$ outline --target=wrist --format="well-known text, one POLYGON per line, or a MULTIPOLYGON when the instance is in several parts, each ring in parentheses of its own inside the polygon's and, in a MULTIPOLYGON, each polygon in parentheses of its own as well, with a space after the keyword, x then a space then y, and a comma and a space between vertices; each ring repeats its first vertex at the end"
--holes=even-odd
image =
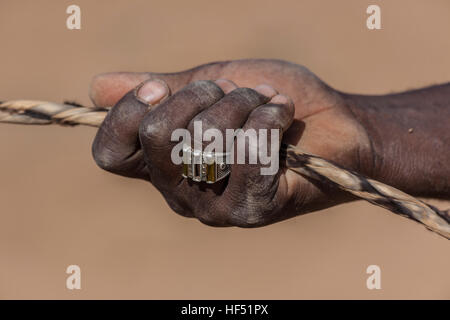
POLYGON ((413 195, 419 196, 441 198, 450 198, 450 170, 448 166, 450 135, 448 131, 450 115, 450 86, 439 86, 398 94, 379 96, 345 95, 349 108, 367 132, 370 141, 372 152, 372 165, 370 177, 391 185, 413 195))

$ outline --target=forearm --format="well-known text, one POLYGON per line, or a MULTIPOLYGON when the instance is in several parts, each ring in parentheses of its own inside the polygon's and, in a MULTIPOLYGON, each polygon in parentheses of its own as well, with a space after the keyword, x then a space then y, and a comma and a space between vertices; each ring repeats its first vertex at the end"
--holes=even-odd
POLYGON ((371 163, 364 164, 371 168, 370 175, 374 178, 396 187, 413 195, 420 196, 450 199, 450 83, 402 93, 379 96, 345 95, 351 110, 365 128, 370 139, 372 152, 371 163))

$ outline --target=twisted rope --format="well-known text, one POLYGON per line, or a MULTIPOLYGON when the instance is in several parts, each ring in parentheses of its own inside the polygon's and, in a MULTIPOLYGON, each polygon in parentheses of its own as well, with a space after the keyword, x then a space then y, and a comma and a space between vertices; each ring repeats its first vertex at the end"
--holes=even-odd
MULTIPOLYGON (((390 186, 355 173, 320 157, 310 154, 291 145, 281 144, 281 155, 284 165, 290 169, 302 175, 337 186, 341 189, 369 202, 387 209, 395 213, 416 221, 422 224, 430 230, 450 240, 450 210, 442 211, 390 186)), ((16 100, 0 103, 0 122, 22 124, 49 124, 72 125, 86 125, 99 128, 109 109, 101 108, 89 108, 77 104, 65 103, 61 104, 41 101, 16 100)))

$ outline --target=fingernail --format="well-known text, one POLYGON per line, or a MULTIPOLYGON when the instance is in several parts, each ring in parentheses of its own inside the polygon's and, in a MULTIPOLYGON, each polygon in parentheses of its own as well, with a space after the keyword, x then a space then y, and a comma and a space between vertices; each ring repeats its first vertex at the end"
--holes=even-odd
POLYGON ((278 93, 275 89, 270 86, 266 84, 261 84, 254 88, 254 90, 265 96, 269 97, 270 98, 274 97, 278 93))
POLYGON ((272 98, 270 102, 276 104, 289 104, 291 99, 286 96, 279 94, 273 97, 272 98))
POLYGON ((138 98, 145 103, 152 105, 157 103, 169 94, 169 89, 167 85, 164 81, 157 79, 159 80, 149 80, 141 85, 138 89, 137 94, 137 98, 138 98))
POLYGON ((219 79, 214 81, 222 90, 225 94, 227 94, 237 88, 237 85, 233 82, 229 80, 223 79, 219 79))

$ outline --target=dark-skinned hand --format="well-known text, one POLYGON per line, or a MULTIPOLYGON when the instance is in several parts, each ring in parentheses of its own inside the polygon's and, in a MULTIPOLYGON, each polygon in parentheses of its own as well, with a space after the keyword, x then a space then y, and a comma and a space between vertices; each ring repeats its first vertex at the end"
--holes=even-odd
POLYGON ((96 106, 112 107, 96 136, 93 146, 94 159, 101 168, 120 175, 148 180, 160 191, 172 209, 183 216, 194 217, 209 225, 251 227, 266 225, 304 213, 334 205, 350 199, 335 189, 310 180, 283 167, 274 175, 260 175, 260 165, 233 164, 229 178, 216 184, 197 183, 181 177, 182 167, 171 162, 171 150, 176 143, 169 140, 174 129, 187 128, 192 131, 193 121, 202 120, 204 132, 207 128, 227 129, 281 129, 283 142, 298 146, 307 151, 368 175, 371 173, 372 150, 367 132, 356 118, 343 95, 328 86, 304 67, 286 62, 275 60, 242 60, 209 64, 178 73, 111 73, 96 76, 91 86, 91 97, 96 106))

